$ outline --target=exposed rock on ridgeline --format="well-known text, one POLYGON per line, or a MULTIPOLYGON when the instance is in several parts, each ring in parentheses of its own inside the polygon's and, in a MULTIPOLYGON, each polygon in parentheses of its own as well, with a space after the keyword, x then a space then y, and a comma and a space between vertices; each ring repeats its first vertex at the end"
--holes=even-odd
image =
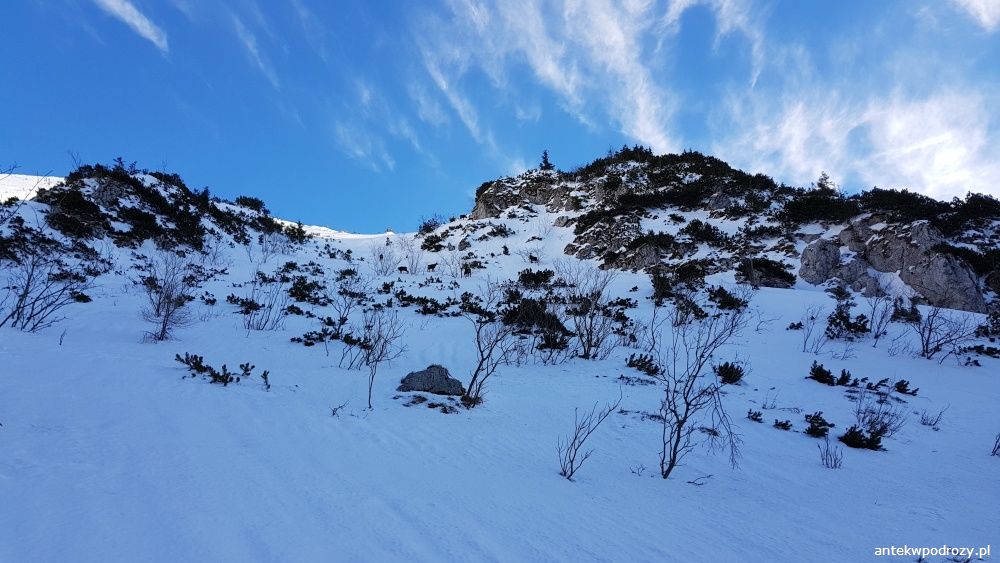
POLYGON ((869 268, 882 273, 896 273, 902 281, 931 304, 974 312, 986 312, 986 303, 975 272, 969 264, 954 255, 943 253, 940 249, 946 238, 925 220, 906 224, 888 224, 880 217, 867 217, 853 220, 840 232, 837 240, 819 239, 808 245, 802 253, 799 276, 811 284, 819 284, 835 278, 857 290, 869 293, 877 288, 877 282, 868 272, 869 268), (841 244, 857 256, 848 264, 842 265, 841 244))
MULTIPOLYGON (((572 230, 572 239, 563 252, 581 259, 597 259, 603 267, 639 271, 675 272, 697 260, 706 274, 731 271, 746 258, 790 265, 809 284, 840 283, 865 294, 878 291, 887 273, 895 276, 928 304, 984 313, 992 293, 1000 293, 1000 201, 992 197, 972 194, 963 201, 941 202, 906 191, 874 189, 854 196, 844 196, 824 176, 812 190, 779 185, 763 174, 750 175, 712 157, 693 152, 658 156, 641 147, 625 148, 573 171, 535 170, 485 183, 478 189, 471 219, 506 218, 545 211, 556 215, 552 227, 572 230)), ((780 275, 776 288, 792 285, 780 275)))

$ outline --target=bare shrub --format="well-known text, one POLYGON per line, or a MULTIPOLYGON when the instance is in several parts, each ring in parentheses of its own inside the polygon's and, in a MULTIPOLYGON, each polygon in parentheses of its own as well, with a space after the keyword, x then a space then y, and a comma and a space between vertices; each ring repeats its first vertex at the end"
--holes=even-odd
POLYGON ((920 424, 926 426, 937 428, 943 418, 944 413, 949 409, 946 407, 937 412, 936 414, 932 414, 925 410, 922 413, 920 417, 920 424))
POLYGON ((828 342, 828 338, 822 325, 820 320, 825 319, 825 311, 821 306, 813 305, 808 308, 800 321, 802 325, 802 351, 815 354, 819 354, 828 342))
POLYGON ((287 284, 280 274, 273 277, 258 271, 250 284, 250 293, 244 297, 229 296, 228 301, 238 306, 243 318, 244 327, 248 330, 265 331, 272 331, 281 328, 284 320, 287 315, 287 309, 291 299, 286 288, 287 284))
POLYGON ((390 310, 380 307, 375 307, 363 311, 360 349, 363 350, 363 364, 369 368, 368 399, 368 408, 372 409, 372 391, 375 378, 380 365, 398 357, 406 350, 400 342, 405 330, 395 310, 390 310))
POLYGON ((195 298, 188 293, 194 286, 190 269, 190 264, 187 259, 171 251, 163 251, 149 260, 144 270, 144 274, 137 282, 144 292, 146 299, 146 303, 141 312, 143 319, 152 325, 152 330, 145 332, 145 339, 156 342, 169 339, 175 330, 189 325, 193 322, 191 313, 186 305, 195 298))
POLYGON ((461 314, 473 324, 475 340, 476 362, 470 378, 466 393, 462 398, 465 405, 471 407, 481 403, 484 386, 489 378, 495 373, 499 366, 509 363, 514 352, 515 339, 513 338, 514 326, 503 323, 498 314, 499 304, 503 295, 503 287, 495 283, 488 282, 477 297, 468 293, 463 294, 460 305, 461 314))
POLYGON ((688 322, 674 327, 665 338, 661 372, 657 377, 665 386, 659 414, 662 418, 662 446, 660 456, 660 473, 664 479, 668 478, 684 457, 696 447, 695 433, 702 427, 707 429, 704 433, 711 449, 720 446, 728 451, 731 464, 736 465, 740 454, 739 447, 741 442, 722 403, 721 385, 716 380, 705 377, 705 372, 716 352, 725 344, 742 333, 747 323, 747 308, 714 313, 698 318, 694 317, 688 322))
POLYGON ((421 247, 420 243, 414 238, 403 236, 397 239, 397 243, 403 255, 408 273, 412 275, 421 275, 424 271, 424 265, 423 261, 424 251, 421 247))
POLYGON ((557 443, 557 451, 560 467, 560 475, 571 481, 584 462, 592 455, 593 449, 584 450, 585 443, 590 436, 612 412, 616 411, 621 403, 622 397, 621 390, 619 397, 613 404, 609 403, 599 411, 596 403, 588 413, 581 416, 578 409, 574 409, 574 428, 572 434, 565 438, 560 438, 557 443))
POLYGON ((998 433, 995 440, 995 443, 992 450, 991 455, 992 456, 1000 456, 1000 433, 998 433))
POLYGON ((369 246, 368 265, 376 276, 387 276, 395 273, 402 259, 396 252, 391 242, 392 238, 386 238, 384 243, 377 241, 373 241, 369 246))
POLYGON ((231 261, 226 251, 228 246, 224 238, 220 234, 216 233, 205 236, 202 251, 200 255, 200 259, 201 265, 210 268, 225 268, 231 265, 231 261))
POLYGON ((831 444, 828 438, 826 438, 823 445, 817 444, 820 454, 820 459, 823 466, 830 469, 839 469, 842 465, 842 458, 843 456, 841 448, 831 444))
POLYGON ((454 250, 450 250, 442 254, 439 262, 445 274, 453 278, 457 278, 461 277, 463 273, 464 263, 461 252, 454 250))
POLYGON ((533 246, 529 247, 522 247, 515 250, 514 253, 521 258, 526 263, 539 263, 542 257, 542 247, 538 246, 533 246))
POLYGON ((967 315, 948 310, 941 307, 931 307, 927 312, 907 325, 917 337, 920 349, 919 356, 930 360, 940 353, 944 352, 941 362, 971 340, 975 336, 977 325, 967 315))
POLYGON ((96 257, 73 252, 59 244, 47 239, 37 239, 27 245, 14 260, 2 262, 8 274, 0 303, 0 327, 8 325, 25 332, 35 332, 51 326, 65 319, 60 312, 71 303, 91 301, 85 292, 93 287, 92 279, 101 273, 96 257))
POLYGON ((854 410, 857 426, 861 429, 867 431, 871 437, 889 438, 895 435, 906 425, 906 412, 905 407, 893 405, 886 394, 862 390, 857 397, 854 410))
POLYGON ((252 264, 258 267, 264 266, 272 260, 276 255, 289 253, 294 245, 287 235, 280 231, 273 231, 275 232, 262 233, 257 236, 256 240, 253 240, 246 245, 245 250, 252 264))
POLYGON ((585 359, 605 359, 613 349, 612 337, 616 325, 609 299, 608 288, 615 278, 615 274, 609 270, 601 270, 578 260, 562 261, 555 263, 556 273, 567 283, 562 292, 566 305, 565 311, 572 323, 578 348, 578 355, 585 359))
POLYGON ((368 280, 363 277, 355 270, 347 269, 340 272, 338 285, 336 290, 330 297, 330 308, 334 311, 332 329, 334 338, 341 338, 345 327, 349 321, 351 315, 365 303, 369 289, 368 280))
POLYGON ((870 330, 873 340, 873 347, 877 347, 879 340, 886 335, 888 326, 892 319, 894 298, 890 294, 881 284, 872 295, 866 297, 866 303, 868 307, 868 314, 870 330))
POLYGON ((658 353, 660 346, 660 338, 664 331, 664 326, 669 319, 661 313, 662 307, 654 301, 654 304, 649 322, 641 324, 638 330, 638 342, 639 348, 648 354, 658 353))

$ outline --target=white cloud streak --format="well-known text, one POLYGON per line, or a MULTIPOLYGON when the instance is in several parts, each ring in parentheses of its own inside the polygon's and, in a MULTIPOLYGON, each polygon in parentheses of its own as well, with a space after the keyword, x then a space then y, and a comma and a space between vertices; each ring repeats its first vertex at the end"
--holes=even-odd
POLYGON ((1000 1, 996 0, 952 0, 953 4, 975 20, 983 29, 989 32, 994 32, 1000 25, 1000 1))
POLYGON ((722 137, 712 149, 719 157, 748 168, 800 185, 807 185, 823 171, 830 173, 836 181, 851 177, 859 189, 873 186, 910 189, 938 198, 962 197, 969 191, 997 194, 1000 190, 1000 164, 991 154, 990 122, 992 118, 985 97, 956 89, 943 88, 921 97, 909 97, 901 89, 884 96, 850 99, 843 92, 824 90, 798 91, 773 102, 765 94, 757 98, 731 101, 724 127, 740 133, 722 137))
POLYGON ((120 20, 132 29, 135 33, 154 44, 164 54, 169 52, 167 35, 132 3, 128 0, 94 0, 95 4, 107 13, 120 20))
POLYGON ((271 84, 276 90, 280 90, 280 82, 276 73, 273 67, 268 60, 266 60, 260 51, 256 35, 252 32, 238 16, 231 14, 234 31, 254 64, 271 84))
MULTIPOLYGON (((654 79, 654 68, 645 60, 643 40, 653 28, 655 3, 650 0, 629 0, 623 3, 601 0, 566 1, 557 3, 554 10, 544 12, 538 3, 521 0, 482 2, 475 0, 452 0, 449 4, 451 12, 448 20, 422 23, 423 61, 429 78, 477 143, 488 143, 492 135, 481 119, 473 102, 456 87, 471 70, 479 70, 486 74, 497 91, 510 89, 507 73, 520 74, 517 66, 526 65, 534 79, 557 95, 563 109, 588 126, 594 126, 593 113, 600 113, 624 134, 659 151, 677 150, 680 144, 669 127, 676 107, 672 94, 654 79)), ((519 113, 516 101, 512 113, 519 113)))

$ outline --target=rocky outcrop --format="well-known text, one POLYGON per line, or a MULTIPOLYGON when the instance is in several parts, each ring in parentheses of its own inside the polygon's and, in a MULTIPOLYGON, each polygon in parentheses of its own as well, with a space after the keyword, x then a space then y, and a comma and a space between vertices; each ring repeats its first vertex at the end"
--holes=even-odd
POLYGON ((404 392, 410 392, 414 391, 442 395, 464 395, 465 389, 460 381, 451 377, 447 369, 442 366, 434 364, 423 370, 410 373, 402 379, 397 391, 404 392))
POLYGON ((935 249, 945 240, 941 233, 924 220, 905 225, 886 224, 881 217, 865 216, 854 220, 838 234, 838 242, 857 255, 851 262, 843 264, 838 243, 821 238, 807 246, 802 253, 800 275, 805 281, 815 284, 836 278, 858 291, 869 293, 878 288, 878 280, 869 273, 869 269, 884 273, 898 273, 901 279, 933 305, 975 312, 985 312, 986 306, 976 274, 966 262, 955 256, 939 252, 935 249))
POLYGON ((554 172, 532 170, 513 178, 504 178, 483 184, 477 191, 475 205, 469 217, 474 220, 499 217, 504 212, 511 208, 525 204, 546 205, 553 209, 562 209, 568 205, 569 193, 568 189, 558 184, 558 174, 554 172))
POLYGON ((807 246, 802 252, 799 276, 808 283, 819 284, 833 277, 835 269, 840 265, 841 259, 840 246, 836 243, 827 239, 818 239, 807 246))
POLYGON ((627 269, 632 269, 631 257, 627 251, 628 247, 642 234, 640 217, 632 215, 622 215, 611 220, 601 221, 576 237, 575 241, 564 250, 568 254, 572 254, 581 259, 602 258, 612 266, 627 269))
POLYGON ((964 261, 949 255, 934 253, 918 263, 904 268, 899 272, 900 278, 934 305, 943 307, 983 313, 987 308, 974 272, 964 261))

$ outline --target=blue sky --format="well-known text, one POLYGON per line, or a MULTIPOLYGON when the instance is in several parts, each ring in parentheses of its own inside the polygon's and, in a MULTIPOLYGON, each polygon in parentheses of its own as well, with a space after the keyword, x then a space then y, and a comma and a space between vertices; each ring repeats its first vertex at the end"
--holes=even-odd
POLYGON ((18 164, 19 172, 65 174, 74 160, 106 162, 119 155, 146 168, 176 171, 192 185, 228 197, 249 193, 264 198, 277 216, 352 230, 413 229, 422 215, 462 213, 470 209, 475 188, 484 181, 535 166, 544 148, 564 170, 583 164, 623 144, 645 144, 660 152, 696 149, 791 184, 806 185, 825 170, 849 192, 870 186, 901 187, 949 198, 969 191, 1000 192, 1000 0, 808 1, 752 0, 401 1, 339 2, 313 0, 7 0, 0 9, 0 165, 18 164))

